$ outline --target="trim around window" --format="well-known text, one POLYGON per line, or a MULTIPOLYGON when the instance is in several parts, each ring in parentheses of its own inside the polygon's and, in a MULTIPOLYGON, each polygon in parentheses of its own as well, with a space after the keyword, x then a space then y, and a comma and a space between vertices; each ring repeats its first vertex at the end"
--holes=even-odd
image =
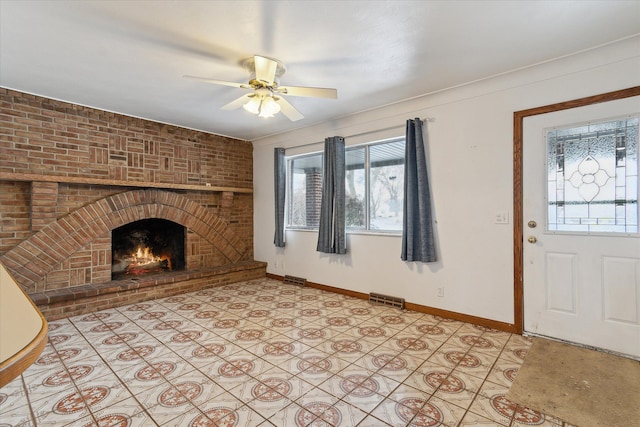
MULTIPOLYGON (((400 236, 402 231, 402 215, 404 180, 404 136, 390 139, 352 146, 346 148, 346 231, 350 234, 400 236)), ((287 158, 287 177, 286 230, 307 231, 316 231, 318 227, 322 183, 323 163, 323 152, 316 152, 287 158)))

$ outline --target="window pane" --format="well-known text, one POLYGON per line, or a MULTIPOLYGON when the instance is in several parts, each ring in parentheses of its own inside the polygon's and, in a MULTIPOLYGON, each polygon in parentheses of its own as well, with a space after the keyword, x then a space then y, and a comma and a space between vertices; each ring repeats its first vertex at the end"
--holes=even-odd
POLYGON ((548 229, 560 231, 638 233, 638 117, 552 130, 547 132, 548 208, 548 229))
POLYGON ((294 158, 289 160, 290 182, 290 187, 288 209, 288 225, 302 227, 317 227, 319 223, 322 181, 322 153, 312 155, 294 158))
POLYGON ((373 145, 369 146, 370 167, 369 214, 370 230, 387 230, 391 231, 402 230, 402 215, 404 180, 404 151, 405 141, 404 139, 391 142, 373 145))
MULTIPOLYGON (((386 142, 369 144, 346 149, 345 156, 346 163, 345 186, 345 219, 346 227, 351 230, 402 231, 402 213, 404 182, 404 155, 405 145, 404 138, 386 142)), ((319 224, 323 171, 323 155, 320 153, 288 159, 287 226, 294 227, 317 228, 319 224)))
POLYGON ((365 147, 346 150, 346 178, 345 187, 346 201, 345 205, 346 215, 346 228, 366 229, 365 194, 366 190, 365 177, 365 147))

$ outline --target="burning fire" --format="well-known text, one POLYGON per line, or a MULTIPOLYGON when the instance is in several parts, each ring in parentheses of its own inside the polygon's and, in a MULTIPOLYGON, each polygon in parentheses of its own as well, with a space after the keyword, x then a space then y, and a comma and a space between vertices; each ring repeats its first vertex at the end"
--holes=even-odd
POLYGON ((138 247, 136 252, 132 253, 130 258, 126 260, 139 265, 143 265, 157 262, 162 260, 160 259, 162 258, 154 256, 149 247, 138 247))
POLYGON ((125 258, 126 261, 129 262, 129 269, 140 267, 153 266, 165 261, 169 270, 171 270, 171 262, 170 257, 165 255, 161 256, 155 256, 149 247, 138 247, 136 251, 132 253, 129 257, 125 258))

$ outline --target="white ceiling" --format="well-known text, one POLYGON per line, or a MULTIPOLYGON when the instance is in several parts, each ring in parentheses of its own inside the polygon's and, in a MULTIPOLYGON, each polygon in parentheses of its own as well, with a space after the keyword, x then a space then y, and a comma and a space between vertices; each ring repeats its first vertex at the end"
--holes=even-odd
POLYGON ((0 86, 102 109, 247 140, 256 139, 367 110, 557 58, 640 33, 640 1, 244 1, 0 1, 0 86), (240 110, 222 111, 218 108, 246 93, 243 89, 209 84, 181 77, 189 75, 246 83, 249 77, 239 62, 255 54, 276 58, 289 67, 281 80, 282 85, 329 87, 338 89, 338 100, 295 97, 287 98, 306 118, 292 123, 281 114, 266 120, 240 110))

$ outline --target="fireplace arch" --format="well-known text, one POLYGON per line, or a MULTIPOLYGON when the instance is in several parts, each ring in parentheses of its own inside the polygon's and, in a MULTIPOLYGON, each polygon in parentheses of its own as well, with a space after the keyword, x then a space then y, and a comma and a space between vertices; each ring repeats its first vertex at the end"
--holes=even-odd
POLYGON ((6 267, 27 292, 35 292, 37 286, 49 272, 79 249, 116 228, 134 221, 153 218, 165 219, 180 224, 212 245, 223 257, 226 264, 233 264, 246 259, 250 256, 250 249, 242 239, 236 234, 227 221, 199 204, 177 193, 156 189, 138 189, 124 192, 101 199, 80 208, 48 225, 0 257, 6 267))

